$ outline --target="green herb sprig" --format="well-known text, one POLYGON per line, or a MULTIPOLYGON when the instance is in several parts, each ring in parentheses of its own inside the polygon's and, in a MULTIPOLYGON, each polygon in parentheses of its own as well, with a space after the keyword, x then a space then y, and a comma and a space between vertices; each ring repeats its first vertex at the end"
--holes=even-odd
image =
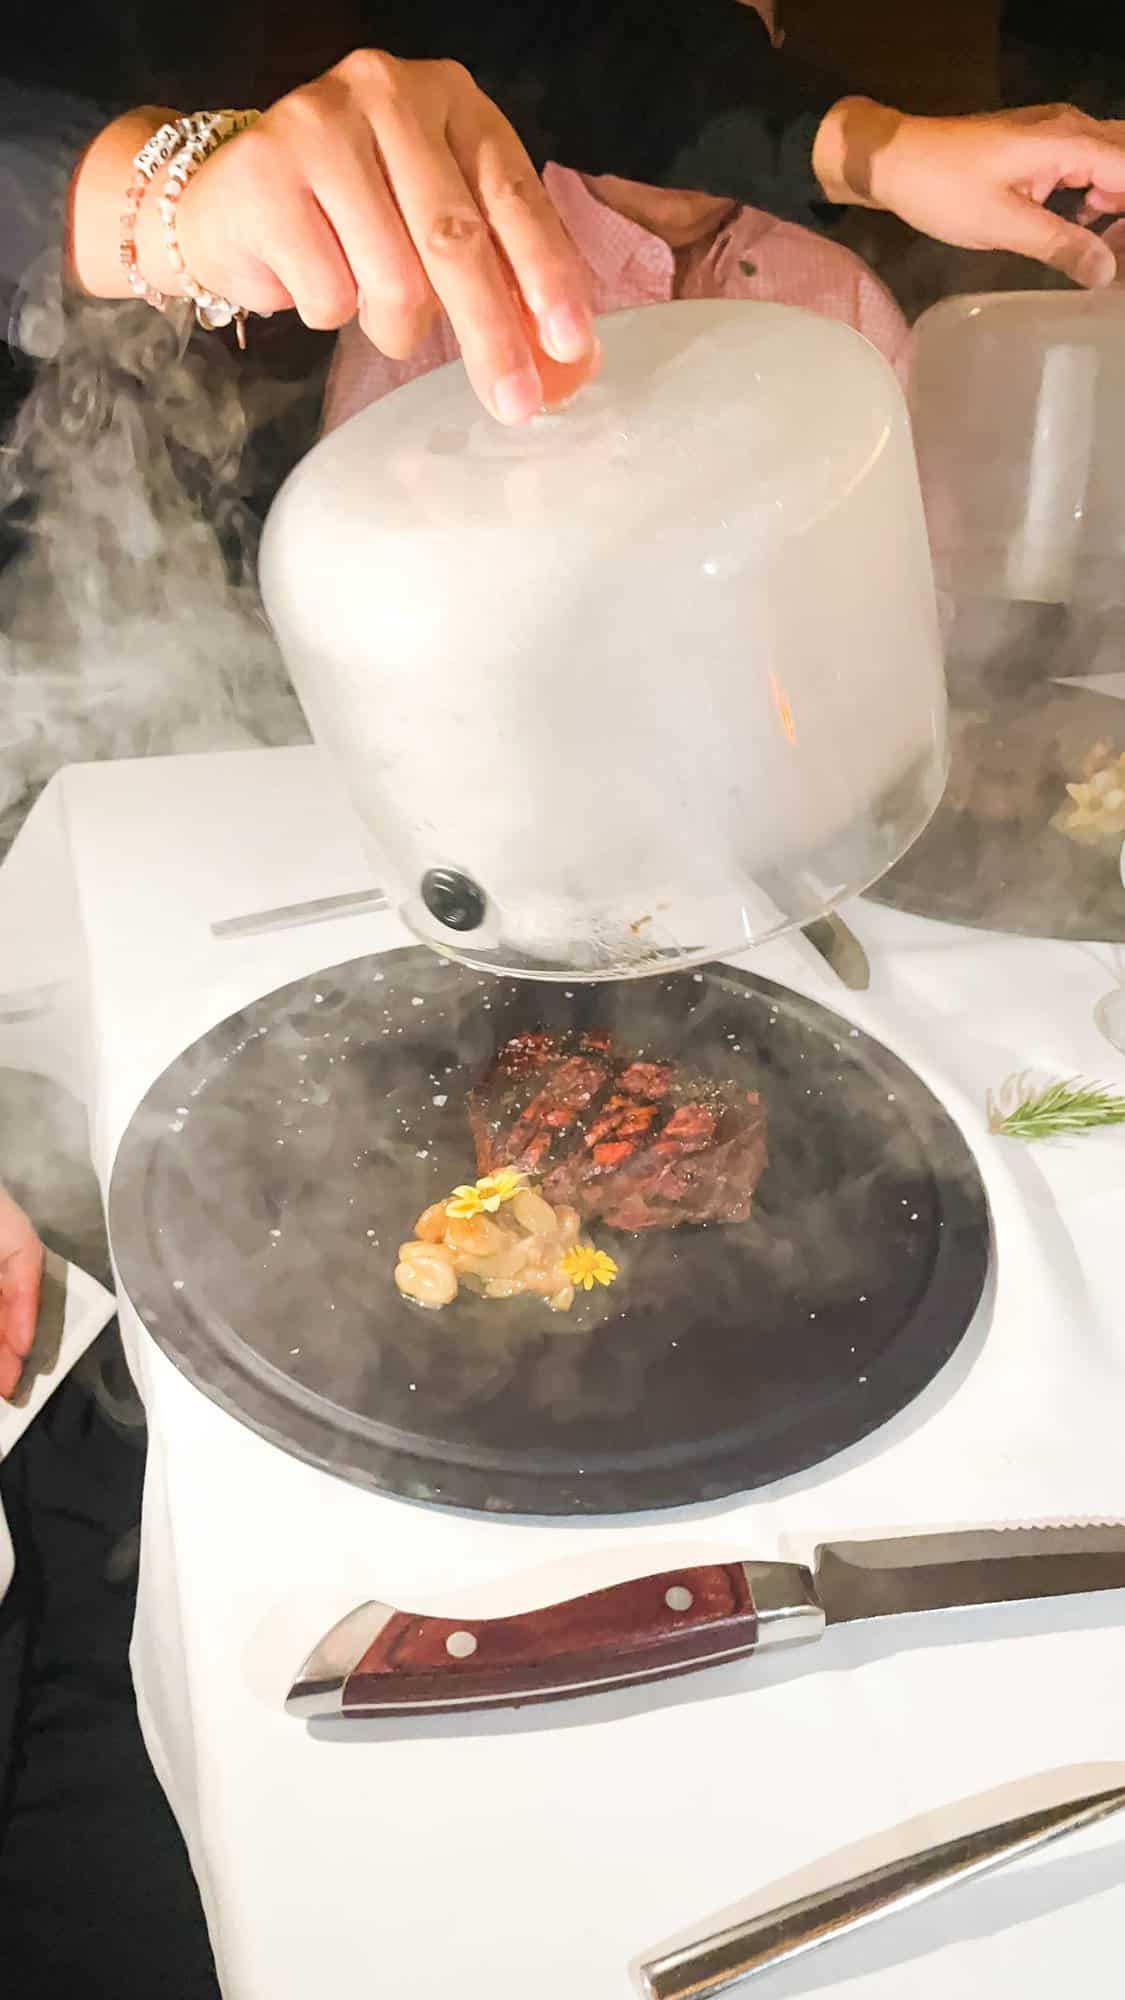
POLYGON ((1025 1076, 1011 1077, 997 1096, 988 1095, 989 1129, 995 1134, 1030 1143, 1064 1137, 1080 1136, 1090 1131, 1125 1124, 1125 1096, 1103 1085, 1075 1077, 1037 1086, 1025 1076))

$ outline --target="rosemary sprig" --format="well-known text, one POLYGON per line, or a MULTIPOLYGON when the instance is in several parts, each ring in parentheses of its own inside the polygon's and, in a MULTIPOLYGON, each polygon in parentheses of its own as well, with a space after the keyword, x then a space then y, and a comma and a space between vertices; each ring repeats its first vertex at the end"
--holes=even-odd
POLYGON ((1103 1085, 1074 1077, 1036 1087, 1026 1076, 1011 1077, 997 1097, 988 1095, 989 1129, 995 1134, 1029 1142, 1083 1134, 1095 1130, 1125 1123, 1125 1096, 1103 1085))

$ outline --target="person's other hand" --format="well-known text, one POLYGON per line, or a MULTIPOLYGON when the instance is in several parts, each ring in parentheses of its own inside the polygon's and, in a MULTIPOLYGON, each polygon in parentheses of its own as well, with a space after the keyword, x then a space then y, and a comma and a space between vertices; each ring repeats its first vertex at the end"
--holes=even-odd
MULTIPOLYGON (((371 341, 392 358, 405 358, 425 335, 440 301, 451 321, 480 399, 504 422, 522 422, 545 401, 535 348, 581 377, 594 371, 597 349, 584 266, 513 128, 458 63, 400 60, 378 51, 359 51, 275 104, 254 127, 222 147, 190 180, 179 203, 177 227, 186 267, 199 283, 255 313, 295 307, 310 327, 335 330, 357 315, 371 341)), ((156 202, 145 202, 138 222, 140 268, 162 289, 175 289, 162 246, 156 202)))
POLYGON ((34 1337, 43 1264, 43 1250, 32 1224, 12 1199, 0 1187, 0 1398, 10 1398, 17 1386, 34 1337))
POLYGON ((1087 287, 1109 284, 1117 273, 1113 251, 1089 230, 1052 214, 1043 206, 1058 189, 1086 190, 1083 219, 1125 211, 1125 121, 1098 121, 1067 105, 1038 106, 972 117, 913 117, 860 98, 840 100, 823 121, 814 150, 814 168, 830 199, 888 209, 926 235, 966 248, 1015 252, 1054 267, 1087 287))

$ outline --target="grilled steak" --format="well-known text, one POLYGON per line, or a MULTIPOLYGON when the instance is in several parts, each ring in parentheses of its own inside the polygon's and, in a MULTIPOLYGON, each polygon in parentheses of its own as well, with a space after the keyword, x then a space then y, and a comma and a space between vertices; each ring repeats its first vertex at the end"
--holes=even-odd
POLYGON ((750 1213, 754 1190, 767 1163, 767 1120, 760 1098, 735 1083, 708 1078, 674 1063, 641 1060, 614 1048, 608 1036, 537 1034, 517 1036, 504 1045, 484 1079, 470 1093, 469 1102, 479 1173, 511 1167, 538 1181, 548 1202, 573 1204, 582 1216, 625 1231, 673 1227, 677 1224, 744 1220, 750 1213))

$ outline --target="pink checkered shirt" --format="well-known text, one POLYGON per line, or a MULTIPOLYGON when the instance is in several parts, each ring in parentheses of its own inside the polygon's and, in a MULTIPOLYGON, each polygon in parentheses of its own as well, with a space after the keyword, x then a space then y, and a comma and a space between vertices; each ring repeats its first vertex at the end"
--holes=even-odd
MULTIPOLYGON (((883 352, 905 382, 910 332, 896 302, 863 261, 852 252, 805 229, 743 205, 701 251, 687 255, 678 283, 675 254, 659 237, 613 210, 591 193, 578 173, 549 163, 543 176, 547 191, 591 270, 594 310, 600 313, 674 299, 724 298, 765 300, 804 307, 851 324, 883 352)), ((405 362, 383 357, 353 321, 340 334, 326 392, 323 426, 328 431, 391 390, 457 357, 458 347, 448 320, 443 315, 417 352, 405 362)))

